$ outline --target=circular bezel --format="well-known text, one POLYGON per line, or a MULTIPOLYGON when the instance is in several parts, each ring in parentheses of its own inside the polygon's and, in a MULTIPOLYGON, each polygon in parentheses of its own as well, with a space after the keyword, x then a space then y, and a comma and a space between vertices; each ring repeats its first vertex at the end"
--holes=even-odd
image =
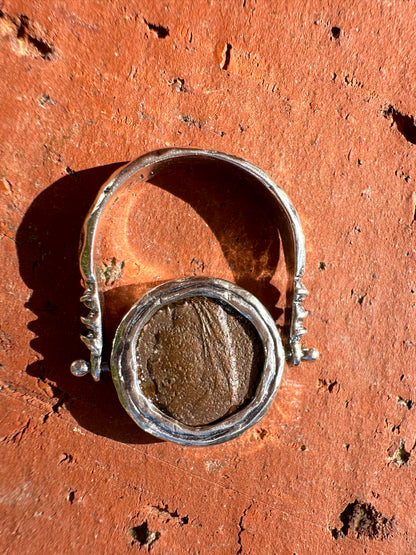
POLYGON ((113 343, 111 358, 111 370, 114 383, 121 403, 132 418, 142 429, 159 438, 175 442, 182 445, 207 446, 221 443, 237 437, 260 420, 269 407, 279 387, 283 371, 285 356, 280 336, 273 319, 260 301, 250 293, 236 285, 221 279, 192 277, 170 281, 151 290, 138 301, 125 316, 118 327, 113 343), (234 308, 254 325, 262 342, 264 350, 264 365, 255 394, 246 405, 231 415, 211 424, 197 427, 185 425, 163 412, 141 391, 136 358, 136 347, 140 332, 159 308, 196 295, 215 299, 234 308))

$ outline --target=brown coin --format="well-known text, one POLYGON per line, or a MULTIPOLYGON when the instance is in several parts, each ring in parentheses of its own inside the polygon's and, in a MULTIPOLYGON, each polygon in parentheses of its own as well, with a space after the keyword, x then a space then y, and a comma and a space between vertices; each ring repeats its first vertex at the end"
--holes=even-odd
POLYGON ((161 307, 141 330, 137 344, 137 360, 142 391, 163 411, 186 425, 197 426, 213 423, 243 406, 254 394, 264 362, 264 351, 259 335, 249 320, 229 306, 211 298, 196 296, 161 307))

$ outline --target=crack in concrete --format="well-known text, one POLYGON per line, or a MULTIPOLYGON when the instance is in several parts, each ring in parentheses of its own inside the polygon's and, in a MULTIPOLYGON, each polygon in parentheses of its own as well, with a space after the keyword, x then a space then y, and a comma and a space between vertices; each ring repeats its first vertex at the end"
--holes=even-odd
POLYGON ((243 531, 245 531, 245 529, 243 525, 243 522, 248 512, 251 508, 253 503, 249 503, 251 504, 245 509, 244 510, 239 520, 238 527, 238 545, 239 547, 236 553, 236 555, 240 555, 242 552, 243 547, 242 546, 242 540, 241 536, 243 531))
POLYGON ((16 51, 23 55, 30 55, 33 57, 40 57, 48 62, 53 59, 55 51, 54 46, 45 41, 36 31, 26 15, 20 13, 16 18, 0 10, 0 23, 2 20, 2 34, 10 35, 17 45, 16 51))
POLYGON ((20 443, 24 435, 30 424, 31 420, 32 419, 28 418, 25 424, 18 430, 13 432, 7 436, 6 436, 0 441, 7 443, 11 442, 17 446, 19 446, 20 443))
POLYGON ((157 510, 160 513, 167 515, 174 520, 178 522, 181 527, 188 524, 189 522, 189 515, 181 516, 176 509, 173 511, 169 510, 168 506, 169 505, 165 504, 163 506, 157 505, 153 505, 153 508, 157 510))

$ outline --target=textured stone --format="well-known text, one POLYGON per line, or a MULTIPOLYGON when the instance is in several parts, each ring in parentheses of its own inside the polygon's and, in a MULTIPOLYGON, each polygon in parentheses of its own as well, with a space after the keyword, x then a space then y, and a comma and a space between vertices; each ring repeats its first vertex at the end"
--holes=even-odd
MULTIPOLYGON (((0 230, 2 279, 0 285, 0 360, 2 431, 1 497, 2 551, 13 553, 131 552, 176 553, 408 553, 416 550, 415 499, 415 290, 416 77, 413 4, 409 2, 323 2, 232 0, 79 2, 4 0, 0 5, 0 94, 2 110, 0 129, 0 230), (79 340, 81 306, 78 261, 79 228, 101 184, 122 163, 148 151, 169 146, 200 146, 239 155, 259 165, 286 190, 300 214, 308 246, 305 285, 309 289, 306 343, 321 350, 317 363, 286 368, 279 394, 262 422, 231 443, 199 450, 154 441, 138 429, 123 410, 108 376, 99 384, 69 375, 69 362, 87 355, 79 340)), ((123 226, 101 244, 107 344, 117 323, 138 296, 160 282, 185 275, 212 275, 233 281, 254 293, 268 308, 280 326, 284 324, 286 273, 273 209, 246 184, 230 183, 228 189, 208 176, 199 188, 182 180, 147 184, 126 213, 139 232, 126 237, 123 226)))

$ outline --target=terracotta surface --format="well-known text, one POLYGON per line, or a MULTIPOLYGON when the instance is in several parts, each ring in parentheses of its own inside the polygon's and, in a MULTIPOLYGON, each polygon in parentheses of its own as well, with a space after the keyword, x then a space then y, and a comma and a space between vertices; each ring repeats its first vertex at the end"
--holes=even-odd
MULTIPOLYGON (((1 551, 8 553, 225 553, 229 554, 408 553, 416 551, 415 497, 416 481, 415 193, 416 167, 416 8, 414 2, 321 2, 239 0, 108 2, 0 1, 0 78, 1 311, 1 551), (230 444, 198 450, 155 441, 137 429, 119 404, 110 378, 98 384, 69 375, 69 362, 86 354, 79 340, 81 305, 77 255, 80 226, 100 185, 120 164, 150 150, 170 146, 199 146, 239 155, 259 165, 286 190, 300 214, 307 244, 308 330, 305 343, 321 350, 319 362, 286 368, 282 388, 262 423, 230 444)), ((134 224, 144 230, 133 243, 138 271, 104 240, 102 269, 107 311, 113 324, 143 291, 161 281, 184 275, 215 275, 236 281, 259 296, 282 326, 284 319, 285 268, 271 210, 247 188, 225 187, 176 189, 174 181, 148 184, 137 199, 139 212, 134 224)), ((111 238, 114 248, 122 245, 122 226, 111 238)))

